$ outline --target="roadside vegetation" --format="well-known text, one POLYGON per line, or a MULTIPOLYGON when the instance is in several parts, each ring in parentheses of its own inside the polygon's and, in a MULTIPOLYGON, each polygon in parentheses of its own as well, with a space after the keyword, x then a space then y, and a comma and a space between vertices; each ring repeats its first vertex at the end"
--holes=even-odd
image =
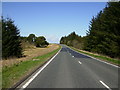
POLYGON ((47 39, 43 36, 38 36, 40 37, 35 36, 35 34, 29 34, 29 36, 27 37, 23 36, 25 37, 21 36, 20 38, 23 48, 25 48, 25 46, 23 45, 30 44, 27 46, 31 46, 31 45, 42 48, 45 47, 46 47, 50 44, 45 40, 47 39))
POLYGON ((17 57, 21 57, 22 55, 22 49, 20 45, 21 44, 19 30, 17 27, 17 26, 14 25, 14 21, 11 21, 13 20, 9 18, 5 19, 2 17, 2 58, 7 59, 9 57, 15 57, 13 56, 17 57))
POLYGON ((59 46, 56 50, 52 50, 54 51, 48 53, 41 56, 34 57, 31 59, 26 61, 22 61, 9 67, 5 66, 4 68, 3 66, 2 73, 2 77, 3 75, 2 80, 3 78, 2 83, 2 88, 9 88, 19 81, 20 80, 24 78, 25 76, 29 74, 36 69, 41 66, 45 63, 54 55, 59 51, 61 47, 59 46))
POLYGON ((50 44, 45 40, 47 39, 43 36, 36 37, 34 34, 31 34, 27 37, 20 36, 20 31, 16 25, 15 25, 13 20, 9 18, 4 19, 3 16, 1 21, 2 23, 2 57, 4 60, 10 58, 15 57, 19 58, 25 55, 23 55, 23 49, 25 49, 21 46, 25 43, 26 46, 26 43, 29 44, 33 45, 37 47, 46 47, 50 44))
MULTIPOLYGON (((50 49, 52 50, 48 49, 50 45, 46 40, 47 39, 43 36, 36 36, 35 34, 31 34, 28 36, 20 36, 20 31, 16 25, 15 25, 13 20, 9 18, 4 19, 2 16, 2 20, 0 22, 2 29, 2 38, 0 35, 1 40, 0 38, 0 42, 2 42, 2 61, 0 61, 0 63, 3 62, 3 67, 1 64, 2 70, 2 80, 2 87, 5 88, 9 88, 17 82, 22 79, 27 75, 29 74, 38 67, 48 61, 54 54, 58 52, 58 51, 61 47, 50 49), (35 49, 37 55, 30 54, 32 52, 28 50, 34 51, 35 49), (38 52, 42 52, 43 49, 47 50, 42 54, 38 52), (28 54, 24 54, 26 53, 27 50, 28 54), (13 61, 12 65, 10 63, 13 61)), ((89 29, 86 34, 88 34, 86 36, 82 37, 74 32, 73 32, 67 36, 63 36, 60 41, 60 44, 65 44, 69 46, 73 49, 85 54, 104 60, 111 62, 115 64, 120 65, 120 17, 120 1, 118 2, 108 2, 105 8, 97 14, 98 15, 93 17, 90 23, 89 29)))
POLYGON ((75 48, 70 46, 70 48, 81 53, 94 57, 98 59, 103 60, 110 63, 114 64, 119 66, 120 64, 120 59, 111 58, 107 56, 94 53, 93 53, 86 51, 75 48))
POLYGON ((58 51, 61 47, 59 45, 55 44, 49 44, 44 36, 35 36, 35 34, 31 34, 28 36, 20 36, 20 31, 16 25, 15 25, 13 20, 10 18, 6 18, 6 20, 3 16, 2 19, 0 22, 1 24, 2 22, 2 60, 0 61, 0 65, 2 62, 2 65, 0 67, 2 70, 0 72, 0 76, 2 76, 2 88, 9 88, 13 86, 15 84, 20 80, 22 79, 27 75, 28 75, 38 67, 42 65, 48 61, 54 54, 58 52, 58 51))
POLYGON ((57 49, 58 47, 59 49, 59 45, 55 44, 49 44, 47 47, 43 48, 39 48, 32 45, 31 45, 24 43, 25 48, 23 50, 24 57, 18 58, 14 57, 16 58, 9 58, 5 60, 0 61, 2 63, 2 67, 7 67, 5 66, 9 67, 20 62, 26 61, 32 59, 34 57, 41 56, 50 52, 52 52, 52 51, 57 49))
POLYGON ((71 46, 78 49, 84 50, 89 52, 96 53, 100 55, 102 55, 110 57, 111 58, 108 58, 100 56, 96 56, 92 55, 95 57, 102 58, 106 58, 106 60, 111 61, 115 63, 119 63, 120 59, 120 28, 120 1, 118 2, 108 2, 105 8, 96 15, 98 16, 93 16, 92 20, 90 22, 89 29, 86 34, 86 36, 82 37, 78 35, 74 32, 73 32, 67 36, 62 37, 60 41, 61 44, 65 44, 69 46, 71 46), (113 59, 115 58, 119 59, 117 60, 113 59))

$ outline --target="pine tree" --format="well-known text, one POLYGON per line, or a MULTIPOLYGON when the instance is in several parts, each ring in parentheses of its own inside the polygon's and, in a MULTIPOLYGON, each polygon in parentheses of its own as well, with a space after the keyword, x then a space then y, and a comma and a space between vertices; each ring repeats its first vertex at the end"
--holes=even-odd
POLYGON ((6 19, 2 18, 2 57, 6 59, 10 57, 21 57, 22 55, 22 51, 20 39, 19 30, 15 25, 13 20, 9 18, 6 19))
POLYGON ((61 38, 60 43, 61 44, 65 44, 69 46, 72 46, 76 48, 82 49, 83 47, 83 40, 81 36, 79 36, 74 32, 71 33, 67 36, 61 38))
POLYGON ((86 43, 84 49, 90 51, 99 53, 107 55, 111 57, 120 57, 120 30, 119 31, 120 25, 120 1, 118 2, 108 2, 106 7, 105 7, 103 11, 100 11, 97 16, 93 18, 90 25, 88 34, 87 35, 87 39, 85 43, 86 43))

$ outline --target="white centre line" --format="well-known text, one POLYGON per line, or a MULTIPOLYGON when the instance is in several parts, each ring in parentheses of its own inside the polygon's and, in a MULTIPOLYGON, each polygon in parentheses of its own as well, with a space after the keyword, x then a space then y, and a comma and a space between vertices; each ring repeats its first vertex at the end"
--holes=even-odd
POLYGON ((79 64, 83 64, 79 61, 78 62, 79 64))
POLYGON ((104 83, 104 82, 100 80, 100 84, 101 83, 109 90, 113 90, 108 86, 104 83))

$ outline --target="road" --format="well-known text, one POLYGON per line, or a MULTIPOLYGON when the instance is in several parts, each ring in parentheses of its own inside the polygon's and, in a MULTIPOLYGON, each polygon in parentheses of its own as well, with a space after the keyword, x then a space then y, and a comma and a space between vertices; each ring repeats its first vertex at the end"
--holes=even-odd
POLYGON ((114 88, 118 88, 118 68, 113 66, 99 61, 92 58, 76 52, 67 47, 63 45, 61 50, 58 54, 51 62, 47 67, 42 70, 26 87, 27 88, 105 88, 105 90, 110 90, 114 88))

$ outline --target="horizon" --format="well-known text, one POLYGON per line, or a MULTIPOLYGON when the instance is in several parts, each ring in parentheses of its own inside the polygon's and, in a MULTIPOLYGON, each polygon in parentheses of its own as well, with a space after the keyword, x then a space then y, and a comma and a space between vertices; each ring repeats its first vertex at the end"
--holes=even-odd
POLYGON ((15 25, 17 25, 20 30, 20 35, 23 36, 27 36, 30 34, 34 34, 37 36, 45 36, 45 37, 49 43, 59 43, 59 41, 62 36, 66 36, 72 32, 75 31, 76 33, 77 34, 81 36, 86 36, 86 30, 90 29, 89 28, 89 24, 93 16, 96 16, 97 14, 98 13, 105 8, 106 4, 106 2, 3 2, 2 6, 3 14, 4 18, 8 17, 15 21, 15 25))

